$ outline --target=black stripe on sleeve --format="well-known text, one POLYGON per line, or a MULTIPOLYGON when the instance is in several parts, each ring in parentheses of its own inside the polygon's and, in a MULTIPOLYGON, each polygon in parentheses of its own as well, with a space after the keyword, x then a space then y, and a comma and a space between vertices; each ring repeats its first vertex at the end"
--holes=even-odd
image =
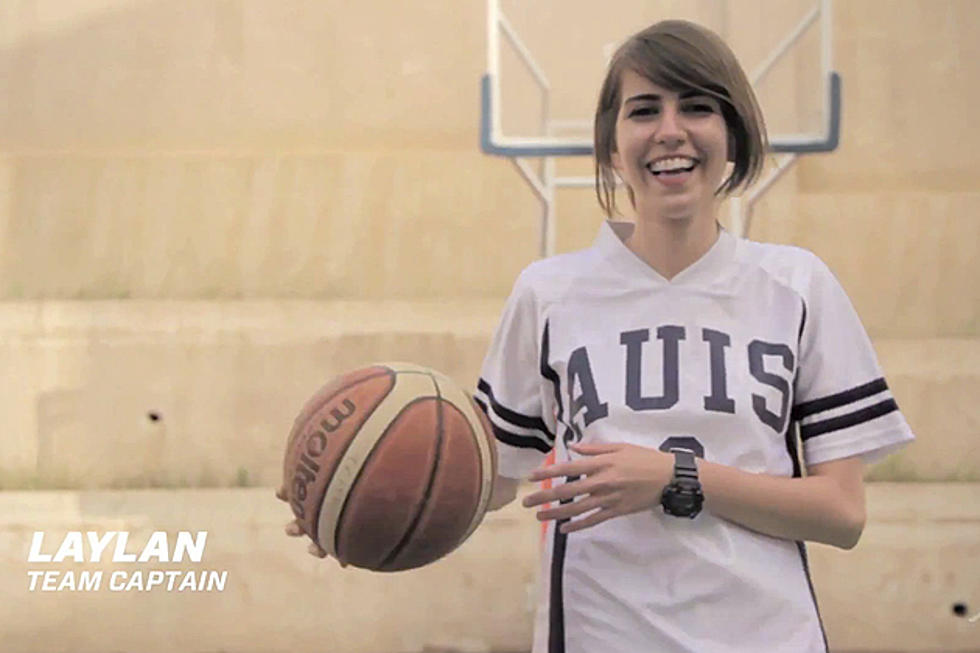
POLYGON ((867 407, 847 414, 801 426, 801 436, 804 441, 822 434, 843 429, 867 422, 887 414, 898 410, 898 406, 894 399, 888 399, 867 407))
POLYGON ((888 389, 887 383, 884 378, 879 378, 872 381, 839 393, 799 404, 794 407, 792 413, 792 419, 800 420, 810 415, 850 404, 888 389))
POLYGON ((517 447, 524 448, 533 448, 543 453, 547 453, 551 451, 552 445, 538 437, 516 434, 506 430, 494 423, 488 412, 485 402, 480 397, 474 397, 475 401, 482 410, 486 413, 496 439, 506 444, 517 447))
POLYGON ((478 384, 478 390, 486 394, 495 415, 515 426, 542 431, 544 435, 551 434, 542 418, 524 415, 511 410, 501 405, 495 398, 491 387, 487 381, 480 377, 478 384))

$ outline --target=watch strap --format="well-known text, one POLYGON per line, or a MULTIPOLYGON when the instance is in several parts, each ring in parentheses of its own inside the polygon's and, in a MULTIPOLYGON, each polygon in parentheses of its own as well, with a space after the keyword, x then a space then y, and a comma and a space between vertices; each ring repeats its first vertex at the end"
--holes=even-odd
POLYGON ((684 478, 698 481, 698 473, 695 456, 692 450, 681 448, 671 448, 670 452, 674 454, 675 458, 674 467, 674 481, 684 478))

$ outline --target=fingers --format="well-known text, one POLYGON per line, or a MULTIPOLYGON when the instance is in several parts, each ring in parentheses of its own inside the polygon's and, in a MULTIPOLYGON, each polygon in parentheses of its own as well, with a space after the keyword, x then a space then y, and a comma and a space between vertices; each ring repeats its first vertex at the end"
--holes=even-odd
POLYGON ((607 443, 581 444, 570 445, 572 450, 587 457, 579 460, 549 465, 535 470, 529 475, 527 480, 534 482, 546 479, 567 476, 580 476, 593 474, 604 466, 605 462, 595 459, 596 456, 614 453, 623 449, 624 445, 620 443, 607 443))
POLYGON ((610 519, 621 515, 622 513, 614 509, 608 508, 602 508, 591 514, 579 519, 566 522, 560 526, 560 532, 566 534, 585 529, 610 519))
MULTIPOLYGON (((291 537, 302 537, 306 534, 298 519, 291 522, 287 523, 284 530, 287 535, 291 537)), ((311 541, 307 547, 308 553, 320 559, 327 557, 328 553, 316 543, 311 541)), ((342 566, 347 566, 342 563, 342 566)))
POLYGON ((523 507, 532 507, 548 503, 571 499, 577 496, 591 493, 596 490, 586 479, 567 483, 545 490, 538 491, 527 496, 522 500, 523 507))
POLYGON ((576 461, 554 464, 534 470, 528 477, 528 481, 535 482, 550 478, 554 478, 570 476, 586 476, 596 473, 601 467, 601 463, 594 458, 585 458, 576 461))
POLYGON ((619 443, 577 443, 569 446, 574 451, 583 455, 597 455, 609 453, 613 453, 621 449, 623 445, 619 443))
POLYGON ((608 505, 612 498, 604 496, 590 496, 583 499, 536 512, 536 516, 539 521, 570 519, 608 505))

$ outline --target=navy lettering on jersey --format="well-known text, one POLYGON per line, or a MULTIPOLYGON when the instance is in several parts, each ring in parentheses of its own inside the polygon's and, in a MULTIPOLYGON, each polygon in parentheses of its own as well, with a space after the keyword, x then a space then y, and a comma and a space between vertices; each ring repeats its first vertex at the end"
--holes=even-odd
POLYGON ((666 325, 657 328, 657 338, 663 342, 663 394, 656 397, 643 397, 641 388, 643 343, 649 341, 649 329, 641 329, 621 333, 621 344, 626 346, 626 402, 629 407, 636 411, 659 410, 668 409, 676 404, 679 398, 679 342, 685 339, 685 328, 674 325, 666 325))
POLYGON ((727 395, 727 375, 725 353, 725 349, 731 345, 731 339, 728 334, 710 329, 705 327, 702 331, 702 339, 709 344, 711 389, 711 395, 704 397, 704 408, 709 411, 735 414, 735 401, 727 395))
POLYGON ((567 371, 569 399, 569 422, 575 432, 576 440, 581 440, 582 434, 573 420, 584 407, 583 419, 585 426, 608 415, 608 404, 600 401, 590 365, 587 351, 585 347, 579 347, 571 353, 567 367, 567 371), (574 394, 576 386, 576 378, 582 393, 577 398, 574 394))
POLYGON ((776 356, 781 358, 784 369, 792 374, 794 366, 794 356, 792 350, 785 344, 753 340, 748 347, 750 373, 758 381, 779 391, 782 395, 780 409, 778 414, 767 409, 764 397, 752 393, 752 405, 755 413, 761 421, 772 428, 778 433, 782 433, 785 428, 789 415, 790 386, 788 380, 782 376, 765 370, 765 356, 776 356))

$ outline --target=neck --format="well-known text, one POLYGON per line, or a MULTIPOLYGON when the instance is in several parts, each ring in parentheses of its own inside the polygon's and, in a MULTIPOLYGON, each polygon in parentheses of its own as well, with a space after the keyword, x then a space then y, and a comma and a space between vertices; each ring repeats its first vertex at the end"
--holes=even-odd
POLYGON ((636 254, 662 276, 669 280, 688 267, 708 252, 717 240, 719 233, 718 223, 712 215, 710 220, 696 218, 688 220, 648 220, 638 216, 633 232, 626 241, 626 245, 636 254))

